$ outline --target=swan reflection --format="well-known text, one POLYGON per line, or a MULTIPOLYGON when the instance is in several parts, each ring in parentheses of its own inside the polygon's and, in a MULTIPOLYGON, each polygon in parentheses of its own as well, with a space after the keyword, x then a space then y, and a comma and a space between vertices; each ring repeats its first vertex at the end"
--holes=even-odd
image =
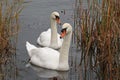
POLYGON ((36 66, 31 64, 29 67, 31 67, 36 73, 40 78, 46 78, 54 80, 54 79, 57 80, 69 80, 67 79, 68 77, 68 71, 57 71, 43 68, 36 66))

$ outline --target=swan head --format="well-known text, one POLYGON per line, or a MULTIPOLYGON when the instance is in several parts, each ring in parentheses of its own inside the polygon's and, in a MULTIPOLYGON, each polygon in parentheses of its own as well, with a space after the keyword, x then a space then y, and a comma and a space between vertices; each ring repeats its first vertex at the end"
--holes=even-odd
POLYGON ((62 24, 60 22, 60 16, 58 12, 55 11, 51 13, 51 18, 57 22, 58 24, 62 24))
POLYGON ((62 38, 69 33, 72 32, 72 26, 68 23, 64 23, 62 27, 60 38, 62 38))

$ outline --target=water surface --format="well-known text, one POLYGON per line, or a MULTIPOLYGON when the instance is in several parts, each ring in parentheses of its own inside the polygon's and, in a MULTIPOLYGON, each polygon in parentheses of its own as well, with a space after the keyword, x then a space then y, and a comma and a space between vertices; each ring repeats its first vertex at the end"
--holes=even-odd
MULTIPOLYGON (((36 42, 37 38, 41 32, 47 30, 50 26, 50 15, 52 11, 57 11, 59 12, 61 17, 61 21, 62 23, 67 22, 71 24, 73 27, 73 14, 74 0, 34 0, 32 1, 24 4, 25 6, 25 7, 20 17, 21 28, 19 32, 18 39, 17 50, 16 57, 17 73, 16 80, 52 80, 56 79, 61 80, 79 80, 80 78, 80 71, 75 67, 77 67, 80 60, 80 52, 76 52, 75 46, 73 44, 71 45, 69 58, 70 70, 67 72, 61 72, 44 69, 37 67, 33 66, 26 68, 28 67, 25 67, 28 62, 29 57, 26 50, 25 46, 25 42, 28 41, 33 44, 36 45, 37 45, 36 42)), ((58 27, 58 31, 59 30, 62 28, 58 27)), ((28 1, 30 0, 26 0, 28 1)))

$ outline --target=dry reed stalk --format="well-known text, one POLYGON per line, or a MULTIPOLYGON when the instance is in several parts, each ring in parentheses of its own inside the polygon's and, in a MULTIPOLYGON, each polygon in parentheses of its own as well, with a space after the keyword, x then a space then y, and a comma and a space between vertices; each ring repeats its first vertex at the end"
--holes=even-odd
MULTIPOLYGON (((84 80, 86 80, 89 78, 87 73, 89 72, 87 70, 91 69, 96 73, 97 77, 98 80, 118 80, 120 79, 119 74, 120 76, 120 45, 120 23, 120 4, 119 0, 101 0, 101 2, 98 0, 92 0, 92 2, 91 4, 91 0, 88 0, 88 8, 85 10, 80 11, 76 11, 76 12, 79 17, 80 14, 79 21, 75 21, 77 22, 75 23, 80 25, 74 25, 77 27, 75 28, 80 27, 80 29, 75 29, 75 31, 74 32, 77 38, 74 39, 79 39, 77 43, 79 43, 82 45, 77 44, 77 46, 79 46, 82 51, 81 56, 81 62, 80 64, 84 66, 84 74, 85 72, 84 80)), ((76 6, 79 7, 81 7, 79 5, 83 4, 81 3, 76 6)), ((82 1, 83 0, 79 1, 82 2, 82 1)), ((91 78, 90 80, 92 80, 91 78)))
POLYGON ((18 33, 19 25, 18 21, 19 15, 23 8, 22 5, 23 0, 12 0, 10 1, 6 0, 2 0, 4 1, 0 1, 0 51, 1 53, 3 49, 4 50, 7 46, 8 45, 9 45, 10 40, 18 33))
MULTIPOLYGON (((19 29, 19 16, 23 8, 23 0, 0 0, 0 74, 3 76, 0 76, 0 79, 4 80, 4 77, 10 72, 8 72, 4 70, 6 68, 9 68, 7 67, 6 67, 9 63, 11 60, 10 61, 11 57, 11 53, 15 53, 16 44, 18 31, 19 29), (3 70, 3 66, 2 68, 3 65, 4 67, 4 69, 3 70)), ((11 62, 9 66, 12 64, 11 62)), ((7 80, 6 78, 5 80, 7 80)))

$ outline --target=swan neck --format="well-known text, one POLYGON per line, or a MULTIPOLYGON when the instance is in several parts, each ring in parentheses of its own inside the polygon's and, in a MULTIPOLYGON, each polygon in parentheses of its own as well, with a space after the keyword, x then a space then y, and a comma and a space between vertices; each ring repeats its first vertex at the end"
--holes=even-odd
POLYGON ((68 33, 64 38, 64 40, 62 46, 60 50, 60 54, 59 67, 60 65, 64 65, 68 66, 68 63, 69 51, 71 40, 72 32, 68 33))
POLYGON ((50 47, 54 47, 58 45, 57 40, 57 24, 55 20, 51 19, 51 40, 50 47))

